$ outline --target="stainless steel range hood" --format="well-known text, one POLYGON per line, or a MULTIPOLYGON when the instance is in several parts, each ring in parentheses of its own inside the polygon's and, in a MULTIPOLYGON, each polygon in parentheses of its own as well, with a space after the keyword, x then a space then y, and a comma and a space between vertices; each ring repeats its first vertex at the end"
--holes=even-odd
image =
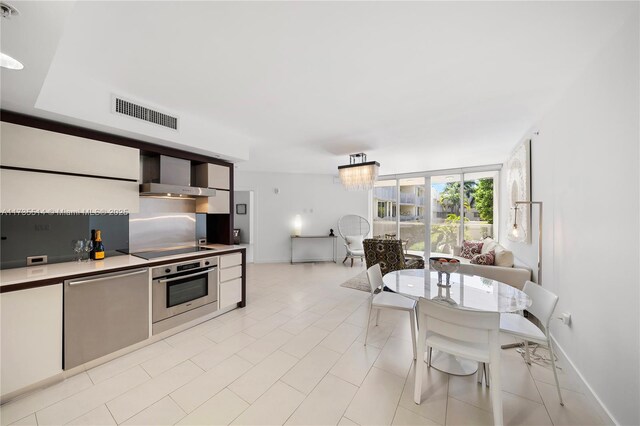
POLYGON ((191 165, 190 161, 161 155, 152 157, 148 156, 142 156, 142 179, 143 183, 140 186, 140 195, 143 196, 209 197, 213 197, 217 194, 215 189, 196 187, 191 187, 191 165))
POLYGON ((208 188, 189 187, 174 185, 170 185, 158 183, 147 183, 140 185, 140 195, 143 196, 182 196, 197 197, 214 197, 216 194, 216 190, 208 188))

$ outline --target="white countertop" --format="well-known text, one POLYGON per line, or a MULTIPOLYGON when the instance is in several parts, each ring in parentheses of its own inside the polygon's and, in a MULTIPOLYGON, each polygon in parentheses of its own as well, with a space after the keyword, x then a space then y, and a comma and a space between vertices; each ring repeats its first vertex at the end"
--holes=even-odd
MULTIPOLYGON (((185 253, 151 260, 147 260, 131 255, 121 255, 110 257, 97 261, 67 262, 10 269, 0 270, 0 287, 24 283, 34 281, 47 280, 71 276, 107 272, 115 269, 135 267, 137 266, 144 267, 150 264, 155 264, 159 262, 168 263, 185 258, 193 257, 195 253, 185 253)), ((219 244, 210 244, 205 246, 217 250, 206 253, 215 256, 231 250, 244 249, 246 247, 225 245, 219 244)), ((204 253, 196 253, 201 256, 204 253)))

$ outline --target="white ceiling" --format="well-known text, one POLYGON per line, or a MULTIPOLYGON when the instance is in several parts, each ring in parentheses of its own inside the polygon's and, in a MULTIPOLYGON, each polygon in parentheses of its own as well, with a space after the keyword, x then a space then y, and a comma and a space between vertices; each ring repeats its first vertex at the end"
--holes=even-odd
POLYGON ((22 11, 21 16, 2 23, 2 50, 25 62, 24 71, 2 70, 2 107, 203 152, 215 153, 233 160, 250 159, 237 165, 240 169, 298 172, 336 173, 336 167, 348 161, 348 153, 363 151, 382 164, 381 174, 502 163, 513 146, 580 73, 604 43, 628 19, 638 19, 636 3, 593 2, 77 2, 34 2, 8 1, 22 11), (180 115, 182 122, 179 134, 109 113, 110 94, 116 93, 180 115))

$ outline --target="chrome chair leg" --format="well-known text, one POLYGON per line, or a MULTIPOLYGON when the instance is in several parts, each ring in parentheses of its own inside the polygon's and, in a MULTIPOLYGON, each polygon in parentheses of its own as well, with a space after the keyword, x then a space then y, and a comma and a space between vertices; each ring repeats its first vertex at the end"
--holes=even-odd
POLYGON ((485 383, 486 387, 490 387, 490 365, 488 364, 484 364, 483 372, 484 372, 485 379, 485 383))
POLYGON ((547 340, 551 362, 551 366, 554 374, 554 378, 556 383, 557 390, 561 406, 564 406, 564 404, 560 388, 555 361, 555 355, 552 347, 552 343, 548 337, 547 340))

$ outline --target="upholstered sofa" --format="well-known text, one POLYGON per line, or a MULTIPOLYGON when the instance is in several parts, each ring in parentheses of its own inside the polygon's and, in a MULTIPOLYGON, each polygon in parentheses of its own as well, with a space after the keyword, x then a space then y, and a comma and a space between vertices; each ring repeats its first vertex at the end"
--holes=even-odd
MULTIPOLYGON (((461 246, 454 246, 454 257, 461 262, 459 270, 460 273, 472 275, 476 275, 496 280, 505 283, 522 290, 526 281, 531 280, 531 271, 524 267, 514 266, 514 257, 512 252, 506 249, 491 238, 483 239, 483 244, 481 254, 485 254, 493 250, 495 253, 495 265, 483 265, 471 263, 471 260, 460 256, 461 246)), ((449 254, 431 253, 431 257, 453 257, 449 254)))
POLYGON ((419 256, 415 256, 404 254, 401 240, 389 239, 367 239, 363 241, 365 260, 368 268, 376 264, 380 264, 381 271, 383 275, 389 272, 404 269, 423 269, 425 265, 424 259, 419 256))

